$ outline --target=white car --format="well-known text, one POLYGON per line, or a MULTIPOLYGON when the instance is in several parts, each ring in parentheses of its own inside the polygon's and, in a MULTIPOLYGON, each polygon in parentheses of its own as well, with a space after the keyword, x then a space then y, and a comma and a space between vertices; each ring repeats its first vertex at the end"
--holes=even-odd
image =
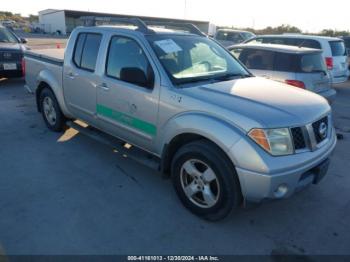
POLYGON ((332 88, 329 74, 322 56, 322 50, 318 49, 304 48, 300 48, 293 46, 270 44, 241 44, 228 47, 228 50, 248 68, 255 76, 259 76, 284 83, 314 92, 324 97, 331 103, 335 99, 336 91, 332 88))
POLYGON ((244 43, 264 43, 271 44, 290 45, 294 46, 314 48, 318 49, 322 49, 323 53, 322 54, 325 60, 325 62, 330 73, 331 79, 333 84, 338 83, 346 82, 350 74, 347 63, 347 54, 345 45, 343 40, 339 38, 309 35, 297 34, 293 35, 287 34, 285 35, 268 35, 258 36, 248 40, 244 43))

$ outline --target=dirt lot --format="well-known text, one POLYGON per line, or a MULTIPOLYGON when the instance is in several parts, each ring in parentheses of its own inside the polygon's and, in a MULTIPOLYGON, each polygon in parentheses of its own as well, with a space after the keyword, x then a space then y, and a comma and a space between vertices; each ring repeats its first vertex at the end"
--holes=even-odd
POLYGON ((350 254, 350 134, 350 83, 337 88, 338 98, 334 105, 335 124, 339 132, 344 133, 344 140, 339 141, 334 154, 328 176, 317 186, 312 186, 287 200, 266 203, 258 207, 239 211, 223 221, 216 223, 209 223, 194 216, 182 207, 176 196, 169 180, 164 180, 159 174, 130 160, 125 160, 116 155, 111 148, 90 139, 80 134, 71 137, 69 131, 65 134, 52 133, 46 128, 40 115, 36 111, 34 97, 24 91, 22 80, 2 80, 0 84, 0 222, 0 251, 9 254, 272 254, 284 253, 299 254, 350 254))
POLYGON ((56 48, 65 48, 67 41, 67 37, 65 36, 54 36, 45 34, 41 34, 21 33, 17 33, 19 37, 23 37, 24 38, 28 41, 27 46, 32 49, 37 49, 56 48))

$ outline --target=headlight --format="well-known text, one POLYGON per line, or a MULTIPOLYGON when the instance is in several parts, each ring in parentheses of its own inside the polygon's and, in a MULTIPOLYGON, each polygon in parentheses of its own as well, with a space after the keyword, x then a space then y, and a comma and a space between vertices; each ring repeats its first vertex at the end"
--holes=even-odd
POLYGON ((260 146, 272 155, 277 156, 293 154, 294 152, 293 145, 290 133, 288 128, 280 128, 276 129, 252 129, 247 135, 256 142, 260 146))

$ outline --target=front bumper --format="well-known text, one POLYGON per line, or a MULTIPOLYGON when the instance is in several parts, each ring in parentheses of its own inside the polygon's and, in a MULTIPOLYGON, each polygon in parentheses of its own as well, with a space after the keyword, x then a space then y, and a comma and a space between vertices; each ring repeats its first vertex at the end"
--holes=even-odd
POLYGON ((22 70, 7 70, 9 71, 0 70, 0 78, 19 78, 23 77, 23 73, 22 70))
POLYGON ((3 78, 16 78, 23 77, 22 66, 20 61, 10 61, 7 63, 16 64, 16 69, 12 70, 5 70, 3 65, 3 61, 0 61, 0 77, 3 78))
POLYGON ((336 145, 336 135, 333 129, 331 138, 327 144, 320 148, 312 152, 301 153, 289 156, 285 156, 286 159, 279 160, 276 156, 274 161, 267 167, 272 171, 268 172, 258 172, 238 167, 236 169, 241 184, 242 194, 246 201, 251 202, 260 202, 266 199, 275 199, 286 198, 310 184, 317 182, 324 176, 327 171, 328 166, 327 162, 336 145), (281 167, 281 163, 285 162, 284 168, 277 172, 273 171, 272 163, 277 163, 274 165, 281 167))

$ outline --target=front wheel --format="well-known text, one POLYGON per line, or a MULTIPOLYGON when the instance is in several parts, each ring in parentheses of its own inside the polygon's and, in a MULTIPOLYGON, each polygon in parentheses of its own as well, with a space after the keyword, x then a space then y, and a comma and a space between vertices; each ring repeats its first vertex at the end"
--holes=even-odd
POLYGON ((175 189, 181 201, 191 212, 208 220, 220 220, 227 216, 233 208, 239 206, 242 200, 240 186, 236 172, 232 164, 225 154, 215 145, 209 141, 199 140, 188 144, 179 149, 172 162, 172 178, 175 189))
POLYGON ((46 88, 41 91, 40 96, 40 106, 43 118, 48 128, 53 131, 58 132, 62 131, 65 126, 65 122, 66 120, 60 108, 56 98, 54 94, 50 89, 46 88))

